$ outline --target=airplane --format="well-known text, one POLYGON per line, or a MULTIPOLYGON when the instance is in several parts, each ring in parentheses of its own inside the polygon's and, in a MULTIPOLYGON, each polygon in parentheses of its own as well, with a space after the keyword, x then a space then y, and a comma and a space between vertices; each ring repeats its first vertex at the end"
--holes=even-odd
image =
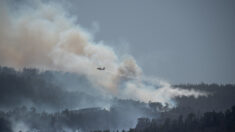
POLYGON ((105 67, 101 68, 102 67, 98 67, 97 70, 105 70, 105 67))

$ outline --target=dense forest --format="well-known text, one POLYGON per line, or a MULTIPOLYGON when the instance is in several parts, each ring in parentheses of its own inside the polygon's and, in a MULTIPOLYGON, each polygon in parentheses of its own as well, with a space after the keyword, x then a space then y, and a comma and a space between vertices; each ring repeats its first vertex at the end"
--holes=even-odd
POLYGON ((197 115, 196 113, 191 113, 184 117, 181 115, 176 119, 172 119, 168 118, 163 121, 165 122, 159 122, 158 120, 154 119, 151 120, 147 118, 139 118, 138 123, 135 129, 130 129, 129 132, 143 132, 141 131, 148 132, 158 132, 156 131, 163 132, 234 132, 235 130, 235 106, 232 106, 231 109, 228 109, 224 112, 214 112, 216 111, 209 112, 205 112, 205 113, 201 115, 197 115))
MULTIPOLYGON (((172 119, 168 118, 163 121, 158 119, 140 118, 139 117, 138 122, 135 128, 132 128, 128 130, 122 130, 122 132, 234 132, 235 130, 235 106, 232 106, 231 109, 228 109, 224 112, 217 112, 213 111, 211 112, 207 112, 202 115, 196 115, 195 113, 191 113, 184 117, 181 115, 176 119, 172 119)), ((111 130, 97 130, 93 132, 108 132, 111 130)))
MULTIPOLYGON (((56 131, 67 131, 71 132, 82 131, 105 132, 114 131, 120 131, 119 127, 115 129, 111 125, 115 125, 115 121, 112 116, 116 114, 114 109, 109 111, 98 108, 93 108, 73 111, 65 110, 59 113, 48 113, 44 112, 39 114, 34 107, 29 110, 25 107, 21 107, 8 112, 0 112, 0 128, 1 132, 12 132, 12 119, 15 122, 22 122, 27 123, 27 127, 31 127, 30 131, 41 131, 45 132, 56 131)), ((128 130, 123 130, 121 131, 132 132, 188 132, 235 132, 235 105, 230 108, 222 112, 217 112, 213 111, 209 112, 199 115, 195 113, 191 113, 185 116, 179 115, 177 119, 167 118, 166 119, 160 118, 153 118, 151 119, 142 117, 138 119, 138 122, 135 128, 131 128, 128 130)), ((21 125, 17 127, 22 127, 21 125)))
POLYGON ((144 103, 139 101, 119 99, 115 98, 109 99, 102 98, 97 91, 92 91, 94 88, 85 77, 69 73, 54 71, 40 71, 36 69, 25 69, 17 70, 7 67, 0 67, 0 132, 29 131, 41 132, 64 131, 70 132, 81 131, 134 131, 139 132, 144 131, 153 132, 157 131, 162 132, 178 131, 180 132, 193 131, 197 132, 206 131, 210 132, 219 131, 234 131, 235 121, 234 123, 235 115, 235 85, 231 84, 222 85, 216 84, 185 84, 175 85, 172 87, 179 87, 185 89, 193 89, 207 92, 209 96, 196 98, 190 97, 176 97, 174 100, 176 106, 172 108, 167 104, 163 104, 159 102, 154 102, 144 103), (109 103, 110 107, 104 107, 109 103))

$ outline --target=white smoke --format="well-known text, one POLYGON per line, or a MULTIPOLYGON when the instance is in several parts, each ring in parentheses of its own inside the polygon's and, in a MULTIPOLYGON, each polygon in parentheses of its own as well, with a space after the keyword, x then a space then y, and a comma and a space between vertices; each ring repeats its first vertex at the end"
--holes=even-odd
POLYGON ((5 66, 13 67, 17 69, 21 69, 25 67, 52 70, 57 70, 85 75, 94 86, 104 93, 119 98, 132 99, 146 102, 150 101, 154 102, 158 101, 163 103, 170 102, 173 97, 192 96, 196 97, 201 96, 206 96, 206 94, 198 91, 190 90, 186 90, 178 88, 172 88, 170 84, 156 79, 151 79, 144 77, 141 69, 137 64, 134 58, 130 56, 122 59, 116 54, 112 48, 101 42, 94 42, 92 34, 85 30, 75 22, 76 18, 68 14, 60 5, 49 2, 45 3, 37 1, 31 5, 33 8, 27 5, 21 6, 17 12, 8 8, 7 4, 1 1, 0 10, 0 65, 5 66), (95 68, 100 66, 106 66, 106 71, 100 71, 95 68))
POLYGON ((14 122, 13 128, 12 126, 14 132, 26 132, 30 131, 30 127, 26 126, 28 125, 21 121, 15 122, 17 121, 11 121, 14 122))

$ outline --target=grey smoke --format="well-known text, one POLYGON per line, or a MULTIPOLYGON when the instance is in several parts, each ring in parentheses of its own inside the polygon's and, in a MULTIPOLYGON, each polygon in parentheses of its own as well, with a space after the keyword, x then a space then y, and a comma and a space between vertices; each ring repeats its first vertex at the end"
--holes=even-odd
POLYGON ((42 70, 55 70, 74 73, 85 76, 93 86, 94 90, 98 90, 104 98, 114 97, 124 99, 131 99, 143 102, 155 102, 168 103, 172 105, 172 99, 175 97, 188 96, 192 96, 196 98, 199 96, 206 96, 207 94, 199 91, 176 88, 172 88, 168 82, 157 79, 153 77, 145 77, 144 74, 133 57, 129 55, 119 56, 115 53, 114 49, 106 45, 102 42, 95 42, 92 34, 75 22, 76 18, 63 9, 62 5, 51 2, 34 1, 29 5, 26 4, 20 5, 18 11, 16 12, 10 9, 6 2, 1 2, 0 15, 0 65, 4 66, 13 67, 20 70, 24 68, 38 68, 42 70), (95 69, 99 66, 105 66, 107 70, 105 71, 99 71, 95 69))

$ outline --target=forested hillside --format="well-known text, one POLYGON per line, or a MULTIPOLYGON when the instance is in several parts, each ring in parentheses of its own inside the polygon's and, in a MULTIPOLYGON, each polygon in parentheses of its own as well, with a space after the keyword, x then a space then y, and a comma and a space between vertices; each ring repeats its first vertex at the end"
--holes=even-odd
POLYGON ((208 97, 200 97, 196 98, 190 97, 178 97, 174 99, 175 107, 171 108, 168 104, 163 104, 159 102, 153 102, 145 103, 137 101, 113 98, 108 100, 101 98, 96 91, 92 91, 97 94, 89 94, 92 86, 84 77, 75 74, 53 71, 40 71, 36 69, 25 69, 17 71, 11 68, 5 67, 0 67, 0 117, 0 131, 10 132, 20 128, 23 126, 32 131, 70 131, 83 130, 81 131, 108 130, 113 131, 125 129, 130 131, 150 131, 148 132, 156 131, 163 132, 178 131, 182 132, 186 131, 195 130, 195 132, 202 131, 234 131, 234 115, 235 85, 229 84, 225 85, 213 84, 188 84, 174 85, 174 87, 179 87, 185 89, 193 89, 203 91, 208 93, 208 97), (112 104, 107 107, 106 104, 112 104))

